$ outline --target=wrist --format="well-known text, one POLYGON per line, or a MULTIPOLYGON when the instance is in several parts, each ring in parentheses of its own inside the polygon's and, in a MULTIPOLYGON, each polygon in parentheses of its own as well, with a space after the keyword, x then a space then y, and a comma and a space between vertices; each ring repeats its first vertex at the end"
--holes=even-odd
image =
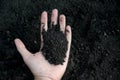
POLYGON ((52 78, 46 77, 35 77, 34 80, 54 80, 52 78))

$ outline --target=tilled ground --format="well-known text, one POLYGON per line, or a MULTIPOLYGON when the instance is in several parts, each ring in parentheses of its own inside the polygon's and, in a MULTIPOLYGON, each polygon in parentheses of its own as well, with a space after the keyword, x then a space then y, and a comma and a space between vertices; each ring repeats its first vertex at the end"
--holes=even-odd
MULTIPOLYGON (((39 18, 41 13, 45 10, 47 11, 49 15, 49 20, 50 18, 51 10, 55 8, 57 8, 58 9, 60 14, 65 14, 67 18, 67 24, 71 25, 72 29, 73 36, 72 37, 72 41, 70 57, 68 65, 67 70, 64 75, 62 80, 119 80, 120 78, 120 1, 118 0, 64 0, 59 0, 61 1, 53 0, 4 0, 0 0, 0 80, 33 80, 33 77, 31 73, 27 67, 22 60, 21 56, 19 54, 16 49, 13 41, 14 41, 15 37, 19 37, 24 42, 26 46, 31 52, 35 52, 39 50, 40 46, 40 42, 39 25, 40 25, 39 18)), ((49 22, 50 24, 50 19, 49 22)))

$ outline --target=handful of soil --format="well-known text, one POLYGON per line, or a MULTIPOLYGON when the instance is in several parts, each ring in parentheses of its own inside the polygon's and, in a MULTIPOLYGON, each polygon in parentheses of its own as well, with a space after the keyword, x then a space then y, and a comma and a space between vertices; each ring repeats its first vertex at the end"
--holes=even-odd
POLYGON ((57 25, 53 26, 55 25, 52 25, 52 28, 48 29, 46 32, 44 29, 42 33, 43 37, 43 44, 44 44, 42 49, 40 50, 42 51, 44 56, 46 60, 48 60, 49 63, 52 64, 56 65, 61 64, 62 65, 65 60, 64 60, 66 56, 66 53, 68 46, 67 47, 68 42, 66 38, 65 33, 64 35, 62 31, 60 31, 60 27, 57 25))

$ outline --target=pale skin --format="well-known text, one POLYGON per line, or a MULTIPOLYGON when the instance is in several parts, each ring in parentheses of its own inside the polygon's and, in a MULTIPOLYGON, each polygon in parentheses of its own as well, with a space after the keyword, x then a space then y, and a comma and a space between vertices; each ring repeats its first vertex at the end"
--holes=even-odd
MULTIPOLYGON (((68 24, 66 27, 66 19, 65 15, 61 14, 63 15, 60 15, 59 20, 60 30, 65 34, 68 41, 68 48, 66 54, 65 63, 64 61, 63 65, 59 64, 60 65, 55 65, 51 64, 46 60, 42 54, 42 52, 41 51, 37 52, 34 54, 33 55, 30 51, 29 52, 26 48, 24 44, 20 39, 16 38, 15 40, 15 44, 17 48, 17 49, 21 55, 25 63, 29 68, 34 76, 34 80, 61 80, 62 76, 63 76, 67 66, 69 57, 71 42, 71 37, 72 35, 71 28, 68 24)), ((48 18, 47 13, 45 10, 43 13, 42 11, 40 22, 41 20, 41 27, 40 25, 41 31, 41 33, 44 28, 47 32, 48 28, 48 18)), ((52 11, 51 18, 51 24, 53 23, 55 26, 58 22, 57 23, 58 17, 58 11, 57 9, 53 9, 52 11)), ((40 51, 43 45, 44 45, 42 35, 40 35, 41 41, 41 46, 40 51)))

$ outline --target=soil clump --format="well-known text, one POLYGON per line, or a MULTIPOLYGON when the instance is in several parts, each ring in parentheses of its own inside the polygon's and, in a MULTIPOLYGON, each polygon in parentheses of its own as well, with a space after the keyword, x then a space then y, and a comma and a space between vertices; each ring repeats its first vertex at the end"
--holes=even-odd
POLYGON ((44 54, 46 61, 47 59, 49 63, 57 65, 59 64, 63 64, 63 62, 66 62, 64 60, 66 56, 67 46, 68 41, 67 40, 65 34, 63 34, 62 30, 61 32, 58 25, 54 26, 54 25, 51 26, 53 27, 47 30, 46 32, 44 29, 42 33, 43 37, 43 48, 40 50, 43 52, 43 56, 44 54))

